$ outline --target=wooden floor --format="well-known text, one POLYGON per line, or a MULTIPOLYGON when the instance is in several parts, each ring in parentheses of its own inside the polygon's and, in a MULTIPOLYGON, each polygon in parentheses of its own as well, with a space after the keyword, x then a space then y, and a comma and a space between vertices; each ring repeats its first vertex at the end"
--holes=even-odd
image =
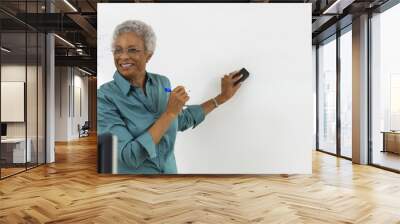
POLYGON ((377 224, 400 223, 400 175, 369 166, 352 165, 349 161, 318 152, 313 153, 313 175, 266 175, 208 176, 118 176, 97 175, 96 170, 96 157, 95 138, 91 137, 67 144, 56 144, 56 163, 39 167, 0 181, 0 223, 173 223, 366 223, 377 224))
POLYGON ((1 176, 2 178, 5 177, 21 172, 26 170, 26 168, 25 167, 21 168, 17 167, 19 168, 1 168, 1 176))
POLYGON ((29 164, 28 162, 27 167, 24 166, 26 165, 20 165, 17 167, 13 167, 1 168, 1 178, 4 178, 18 173, 28 170, 26 169, 31 169, 37 166, 37 164, 29 164))
POLYGON ((400 154, 397 154, 389 152, 383 152, 376 150, 373 155, 373 163, 379 165, 386 167, 392 168, 393 169, 400 170, 400 154))

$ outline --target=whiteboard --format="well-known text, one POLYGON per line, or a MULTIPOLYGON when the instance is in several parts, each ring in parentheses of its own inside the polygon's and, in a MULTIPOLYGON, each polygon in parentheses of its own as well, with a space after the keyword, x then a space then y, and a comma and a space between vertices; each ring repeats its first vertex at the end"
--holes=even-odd
POLYGON ((157 45, 155 53, 147 65, 147 71, 162 74, 169 78, 173 86, 182 85, 191 90, 189 104, 199 104, 217 95, 220 87, 220 77, 225 73, 245 67, 252 73, 233 99, 210 113, 202 124, 197 127, 178 134, 175 146, 178 173, 185 174, 275 174, 279 173, 296 174, 310 174, 312 169, 313 127, 312 63, 311 18, 311 4, 217 4, 105 4, 99 3, 98 11, 98 86, 111 80, 115 70, 111 49, 112 32, 117 24, 129 19, 140 19, 152 26, 157 36, 157 45))
POLYGON ((24 122, 24 97, 25 93, 24 82, 1 82, 1 122, 24 122))

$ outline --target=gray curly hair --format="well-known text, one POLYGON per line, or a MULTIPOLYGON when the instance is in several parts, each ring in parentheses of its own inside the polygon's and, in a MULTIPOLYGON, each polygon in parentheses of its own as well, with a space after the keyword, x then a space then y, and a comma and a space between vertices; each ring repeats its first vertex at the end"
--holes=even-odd
POLYGON ((128 32, 132 32, 136 34, 143 39, 145 48, 146 51, 152 54, 155 50, 156 44, 156 36, 152 28, 152 27, 141 21, 137 20, 128 20, 116 26, 116 27, 113 34, 112 49, 114 46, 115 41, 120 34, 128 32))

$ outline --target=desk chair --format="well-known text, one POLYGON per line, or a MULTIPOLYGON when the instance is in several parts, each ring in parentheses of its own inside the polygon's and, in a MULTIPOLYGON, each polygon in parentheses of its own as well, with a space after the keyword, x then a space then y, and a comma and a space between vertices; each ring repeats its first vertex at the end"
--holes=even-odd
POLYGON ((81 128, 79 124, 78 125, 79 138, 82 137, 86 137, 90 134, 88 133, 90 128, 89 121, 85 121, 84 125, 81 128))

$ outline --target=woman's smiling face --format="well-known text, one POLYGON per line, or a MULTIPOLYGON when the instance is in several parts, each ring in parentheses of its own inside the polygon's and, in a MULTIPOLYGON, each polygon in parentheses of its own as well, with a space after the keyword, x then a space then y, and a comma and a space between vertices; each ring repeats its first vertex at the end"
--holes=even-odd
POLYGON ((136 34, 132 32, 126 32, 122 33, 115 39, 113 52, 115 65, 120 74, 124 76, 129 79, 145 73, 146 64, 150 59, 152 55, 145 50, 144 42, 142 38, 136 34))

